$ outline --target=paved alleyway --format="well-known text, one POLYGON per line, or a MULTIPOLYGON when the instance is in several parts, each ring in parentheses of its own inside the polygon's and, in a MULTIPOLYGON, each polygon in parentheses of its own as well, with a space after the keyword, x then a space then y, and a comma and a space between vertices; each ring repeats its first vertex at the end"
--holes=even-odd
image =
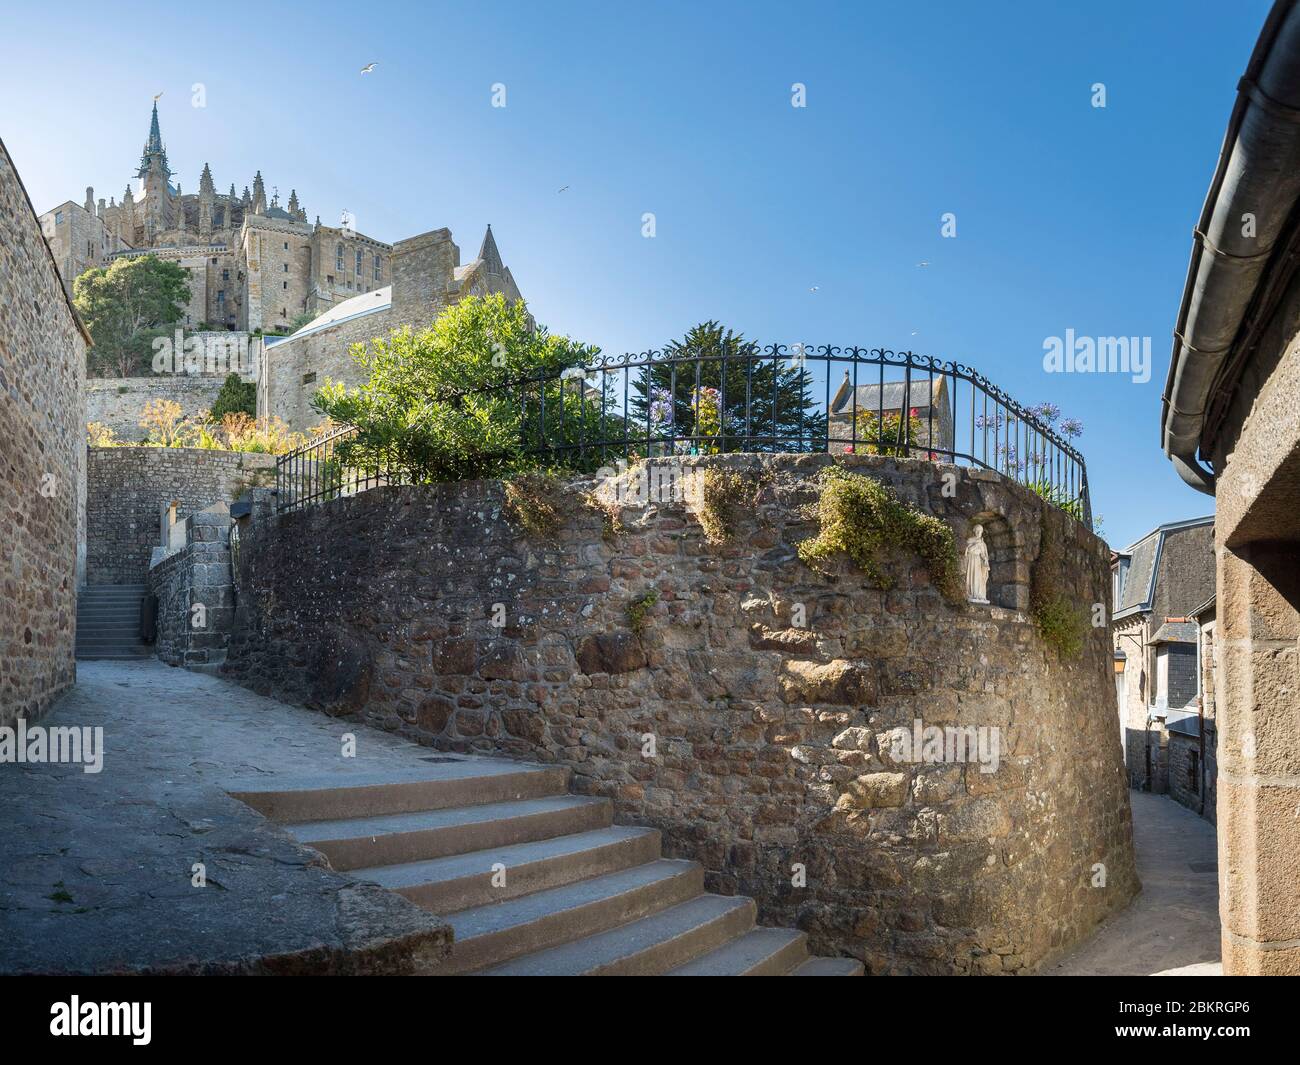
POLYGON ((429 750, 388 735, 265 699, 221 679, 145 662, 81 661, 77 686, 37 726, 103 726, 105 751, 102 772, 88 775, 79 765, 0 764, 0 808, 5 814, 0 837, 0 973, 54 971, 249 971, 268 966, 277 971, 403 971, 413 960, 442 951, 450 932, 442 921, 381 888, 348 880, 223 790, 233 779, 320 776, 326 786, 363 776, 429 772, 429 750), (341 737, 350 731, 357 736, 357 758, 341 758, 341 737), (193 864, 206 865, 207 887, 191 885, 193 864))
POLYGON ((1217 884, 1215 827, 1168 797, 1131 791, 1137 866, 1143 890, 1128 909, 1106 921, 1095 935, 1043 971, 1043 975, 1217 975, 1221 973, 1217 884))

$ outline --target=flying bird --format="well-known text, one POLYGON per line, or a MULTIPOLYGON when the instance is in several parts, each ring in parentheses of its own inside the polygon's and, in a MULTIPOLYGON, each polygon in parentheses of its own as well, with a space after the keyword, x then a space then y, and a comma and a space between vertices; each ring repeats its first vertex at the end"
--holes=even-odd
POLYGON ((819 291, 819 286, 812 286, 808 291, 816 293, 815 292, 819 291))
POLYGON ((566 185, 557 190, 558 193, 562 193, 562 192, 567 190, 570 186, 566 184, 566 185))
POLYGON ((916 266, 924 268, 929 266, 931 262, 923 260, 923 261, 917 263, 916 266))
POLYGON ((378 62, 370 62, 359 71, 364 75, 373 72, 378 62))

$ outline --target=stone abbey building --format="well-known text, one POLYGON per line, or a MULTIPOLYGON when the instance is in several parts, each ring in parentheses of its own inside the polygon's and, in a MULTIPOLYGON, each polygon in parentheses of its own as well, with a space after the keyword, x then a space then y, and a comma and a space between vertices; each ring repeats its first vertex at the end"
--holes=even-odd
POLYGON ((219 193, 210 166, 204 163, 196 193, 184 193, 174 177, 162 139, 156 102, 136 175, 141 185, 136 193, 128 183, 121 199, 97 200, 89 187, 81 204, 69 200, 40 216, 41 226, 69 292, 76 277, 88 269, 106 266, 119 257, 148 253, 178 262, 190 270, 191 298, 182 325, 244 331, 284 332, 303 312, 319 315, 354 297, 384 288, 392 281, 392 245, 357 232, 351 225, 329 226, 310 221, 294 189, 283 207, 274 192, 269 201, 260 170, 239 194, 234 183, 219 193))
MULTIPOLYGON (((464 265, 449 230, 442 228, 389 244, 360 233, 349 225, 333 227, 309 221, 294 189, 284 207, 274 193, 269 202, 260 170, 240 195, 233 184, 220 194, 208 163, 203 166, 197 194, 183 193, 173 174, 162 139, 156 102, 137 172, 138 191, 127 185, 121 201, 98 199, 88 187, 83 204, 67 201, 40 216, 41 229, 70 296, 76 276, 119 258, 149 254, 177 262, 190 272, 191 299, 178 326, 191 335, 211 330, 253 335, 245 375, 259 379, 258 413, 279 415, 294 429, 304 429, 319 420, 310 407, 311 394, 329 379, 357 385, 347 348, 403 326, 422 327, 464 296, 501 292, 514 301, 522 297, 488 227, 476 259, 464 265), (292 324, 306 312, 316 319, 289 336, 292 324), (284 336, 275 344, 263 344, 257 334, 284 336)), ((176 400, 188 416, 211 406, 225 371, 205 374, 88 379, 88 420, 108 425, 124 440, 139 437, 138 416, 150 399, 176 400)))

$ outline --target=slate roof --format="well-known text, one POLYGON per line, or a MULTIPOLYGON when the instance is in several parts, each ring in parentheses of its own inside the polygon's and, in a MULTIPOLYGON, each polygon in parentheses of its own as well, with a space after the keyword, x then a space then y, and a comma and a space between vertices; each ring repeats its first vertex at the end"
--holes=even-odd
POLYGON ((288 337, 266 338, 267 347, 292 338, 297 338, 307 335, 349 319, 390 309, 391 305, 391 284, 372 291, 351 297, 335 305, 288 337))
POLYGON ((900 410, 904 405, 924 411, 931 406, 930 382, 926 379, 911 381, 910 402, 904 404, 904 396, 909 394, 906 381, 886 381, 883 386, 883 403, 881 397, 881 384, 859 384, 855 390, 851 388, 845 389, 842 397, 837 397, 838 402, 832 403, 832 413, 852 412, 854 408, 854 390, 857 394, 856 407, 859 412, 873 410, 900 410))
POLYGON ((1199 714, 1170 710, 1166 722, 1166 728, 1168 732, 1195 737, 1199 735, 1199 714))
POLYGON ((1213 516, 1162 524, 1118 555, 1129 559, 1119 602, 1113 616, 1120 619, 1125 613, 1150 609, 1155 591, 1155 579, 1163 542, 1170 533, 1199 525, 1212 524, 1213 516))
POLYGON ((1195 622, 1176 622, 1166 621, 1157 630, 1147 644, 1152 645, 1168 643, 1197 643, 1198 627, 1195 622))

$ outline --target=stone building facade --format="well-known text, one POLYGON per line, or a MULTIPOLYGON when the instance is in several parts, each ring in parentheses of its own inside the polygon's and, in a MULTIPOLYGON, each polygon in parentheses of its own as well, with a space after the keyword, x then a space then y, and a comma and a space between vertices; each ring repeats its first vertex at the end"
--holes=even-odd
POLYGON ((144 584, 153 552, 162 542, 169 515, 182 518, 219 502, 229 504, 253 488, 274 483, 275 455, 178 448, 142 447, 88 448, 87 539, 86 584, 144 584))
POLYGON ((59 270, 11 157, 0 142, 0 530, 0 726, 12 725, 17 716, 35 720, 75 681, 74 648, 81 531, 85 501, 84 390, 87 337, 60 284, 59 270))
POLYGON ((1300 975, 1300 699, 1300 402, 1300 276, 1295 271, 1300 195, 1300 80, 1300 7, 1278 2, 1269 14, 1243 76, 1195 234, 1161 412, 1161 441, 1180 478, 1215 498, 1215 628, 1219 884, 1223 968, 1226 975, 1300 975))
MULTIPOLYGON (((710 890, 755 896, 762 924, 795 924, 811 933, 816 950, 851 953, 876 973, 1013 973, 1030 971, 1127 903, 1137 889, 1126 786, 1111 696, 1110 645, 1105 629, 1086 629, 1082 657, 1062 660, 1019 608, 947 602, 912 557, 890 560, 891 590, 882 590, 846 563, 829 576, 812 571, 797 558, 796 544, 816 530, 807 513, 828 455, 657 459, 678 480, 707 467, 734 472, 756 496, 731 514, 734 535, 723 545, 707 542, 690 499, 623 508, 617 520, 583 500, 593 481, 567 482, 547 494, 565 517, 552 533, 526 536, 506 506, 500 482, 379 488, 278 517, 263 505, 241 541, 234 623, 224 674, 258 691, 370 723, 447 751, 496 753, 573 767, 578 790, 613 798, 619 822, 660 827, 668 854, 702 861, 710 890), (972 760, 910 758, 898 743, 919 726, 999 737, 1001 764, 986 772, 972 760)), ((1106 548, 1085 527, 993 472, 878 458, 847 457, 845 467, 885 480, 906 501, 950 523, 960 544, 976 522, 1009 551, 990 598, 1015 604, 1030 581, 1040 578, 1088 601, 1103 600, 1108 581, 1106 548), (941 490, 949 470, 959 477, 955 498, 941 490)))
POLYGON ((1160 794, 1169 792, 1169 722, 1187 716, 1186 708, 1196 697, 1196 632, 1187 615, 1213 591, 1213 516, 1163 524, 1112 558, 1112 632, 1119 719, 1130 786, 1160 794))
POLYGON ((361 369, 349 354, 352 347, 406 326, 417 330, 430 324, 442 311, 469 295, 485 295, 500 292, 513 302, 522 298, 508 268, 504 266, 489 226, 476 259, 462 266, 460 252, 448 229, 440 229, 399 242, 392 249, 392 284, 345 301, 285 339, 266 338, 259 368, 258 414, 280 418, 292 429, 303 431, 322 421, 310 404, 315 391, 331 379, 354 387, 362 382, 361 369))

